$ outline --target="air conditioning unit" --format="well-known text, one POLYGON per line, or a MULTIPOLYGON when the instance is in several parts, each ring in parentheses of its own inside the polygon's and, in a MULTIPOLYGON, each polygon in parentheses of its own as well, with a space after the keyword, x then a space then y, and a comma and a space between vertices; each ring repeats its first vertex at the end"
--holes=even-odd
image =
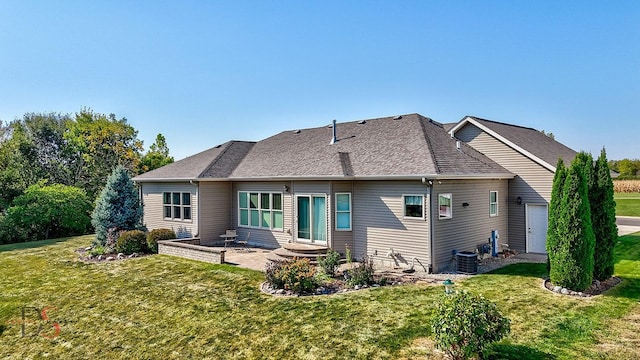
POLYGON ((458 273, 469 274, 476 274, 478 270, 478 256, 476 253, 463 251, 456 254, 456 260, 457 266, 456 270, 458 273))

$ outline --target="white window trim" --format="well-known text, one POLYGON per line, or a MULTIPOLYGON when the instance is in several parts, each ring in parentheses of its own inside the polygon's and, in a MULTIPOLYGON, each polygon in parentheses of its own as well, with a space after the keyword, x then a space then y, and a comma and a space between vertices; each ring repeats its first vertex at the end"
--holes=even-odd
POLYGON ((244 190, 237 191, 237 227, 256 229, 278 231, 284 231, 284 196, 282 192, 244 190), (251 219, 250 194, 253 193, 258 193, 258 201, 257 208, 253 209, 258 211, 259 215, 259 226, 251 226, 251 219), (262 227, 262 211, 269 211, 271 215, 271 222, 270 227, 262 227), (274 211, 282 213, 282 220, 283 224, 282 228, 274 227, 273 215, 274 211), (281 209, 277 210, 273 209, 273 194, 279 194, 281 199, 281 209), (248 208, 240 208, 240 193, 248 193, 247 204, 248 208), (241 210, 245 209, 249 211, 248 216, 248 225, 241 224, 241 210), (269 194, 269 209, 262 209, 262 194, 269 194))
POLYGON ((162 191, 162 207, 163 219, 166 221, 193 223, 193 195, 191 192, 177 191, 162 191), (190 201, 190 205, 183 205, 182 202, 184 194, 188 194, 190 201), (184 219, 184 208, 190 208, 191 219, 184 219), (177 193, 180 197, 180 204, 173 204, 173 194, 177 193), (168 206, 171 208, 171 217, 166 217, 164 208, 168 206), (174 211, 174 207, 180 207, 180 212, 179 217, 176 217, 174 211), (165 203, 164 198, 165 194, 169 194, 170 198, 170 203, 168 204, 165 203))
POLYGON ((439 220, 443 220, 452 219, 453 217, 453 200, 452 193, 439 193, 438 196, 438 216, 439 220), (440 196, 446 196, 448 195, 450 202, 450 206, 449 204, 450 210, 450 215, 448 216, 444 216, 440 214, 440 196))
POLYGON ((404 219, 424 220, 425 218, 425 212, 426 208, 425 203, 425 198, 426 198, 424 194, 403 194, 402 197, 402 214, 404 219), (406 203, 405 198, 407 197, 421 197, 422 199, 422 213, 420 217, 416 217, 408 216, 406 214, 406 203))
POLYGON ((489 198, 489 216, 491 217, 495 217, 499 216, 499 195, 498 191, 490 191, 489 198), (494 193, 496 194, 496 199, 495 203, 494 203, 491 200, 491 194, 494 193), (491 212, 491 207, 493 203, 494 205, 495 204, 496 212, 497 213, 493 214, 491 212))
POLYGON ((353 219, 352 210, 352 196, 351 192, 336 192, 335 195, 335 230, 338 231, 352 231, 353 224, 352 223, 353 219), (349 197, 349 210, 347 211, 338 211, 338 196, 341 195, 348 195, 349 197), (337 218, 339 213, 347 213, 348 211, 349 217, 349 228, 338 228, 338 222, 337 218))

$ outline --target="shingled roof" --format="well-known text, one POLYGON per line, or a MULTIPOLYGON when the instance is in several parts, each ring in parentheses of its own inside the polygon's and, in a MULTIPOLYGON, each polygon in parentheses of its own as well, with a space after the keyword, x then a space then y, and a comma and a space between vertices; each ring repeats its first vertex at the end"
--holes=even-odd
POLYGON ((230 141, 199 153, 157 169, 136 176, 133 180, 138 181, 168 181, 195 180, 203 178, 218 179, 223 179, 228 178, 231 173, 253 146, 256 142, 238 141, 230 141))
POLYGON ((555 166, 559 158, 562 158, 566 164, 571 162, 578 153, 547 135, 536 129, 503 123, 471 116, 467 116, 451 129, 454 134, 459 129, 463 127, 468 123, 472 123, 491 135, 528 157, 555 172, 555 166))
POLYGON ((449 175, 475 176, 510 176, 509 172, 496 163, 466 145, 459 150, 456 147, 456 141, 450 137, 439 123, 417 114, 340 123, 336 125, 337 141, 330 145, 333 129, 329 126, 283 132, 258 142, 231 175, 231 179, 284 178, 382 178, 449 175))
POLYGON ((511 173, 498 164, 469 146, 458 142, 450 136, 441 124, 418 114, 397 116, 341 123, 336 124, 337 141, 332 143, 332 126, 285 131, 255 143, 234 141, 226 143, 161 168, 136 177, 135 181, 205 180, 225 180, 320 179, 394 179, 427 177, 432 178, 469 178, 473 177, 500 178, 513 177, 511 173))

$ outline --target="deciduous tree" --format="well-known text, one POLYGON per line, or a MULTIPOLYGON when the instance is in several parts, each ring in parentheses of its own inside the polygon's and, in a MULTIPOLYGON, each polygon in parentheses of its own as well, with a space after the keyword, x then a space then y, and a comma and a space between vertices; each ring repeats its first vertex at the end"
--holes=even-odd
POLYGON ((162 134, 158 134, 154 143, 150 147, 146 154, 142 157, 138 171, 138 173, 142 173, 156 169, 174 162, 174 158, 169 155, 169 149, 165 138, 162 134))

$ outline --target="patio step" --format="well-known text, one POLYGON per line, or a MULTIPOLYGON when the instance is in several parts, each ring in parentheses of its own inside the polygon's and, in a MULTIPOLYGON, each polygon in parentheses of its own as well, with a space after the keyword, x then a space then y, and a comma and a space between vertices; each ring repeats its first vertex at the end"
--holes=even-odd
POLYGON ((288 259, 297 258, 301 259, 304 258, 309 259, 312 264, 317 264, 317 259, 325 256, 329 248, 327 247, 313 245, 293 243, 288 243, 283 245, 283 247, 276 249, 267 255, 267 259, 273 261, 280 261, 288 259))

